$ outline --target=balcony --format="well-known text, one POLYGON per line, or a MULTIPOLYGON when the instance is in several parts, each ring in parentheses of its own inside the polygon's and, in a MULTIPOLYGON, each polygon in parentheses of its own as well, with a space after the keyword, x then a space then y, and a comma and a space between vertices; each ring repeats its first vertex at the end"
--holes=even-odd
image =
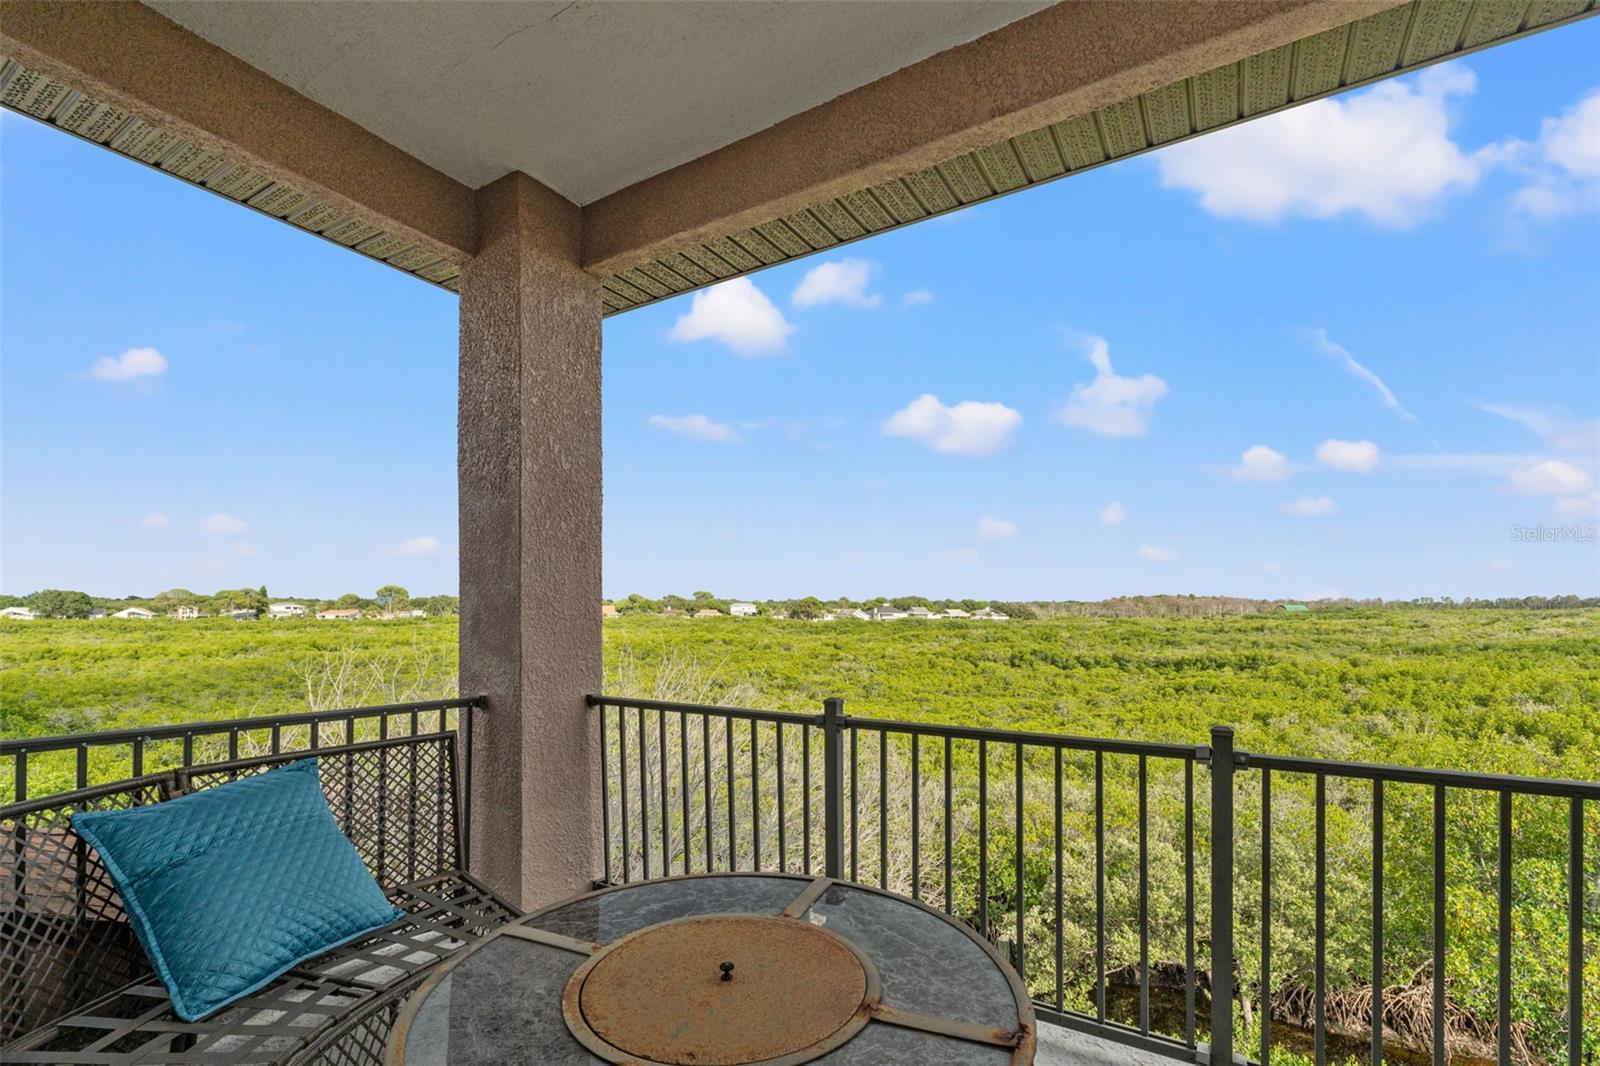
MULTIPOLYGON (((1195 747, 859 718, 831 699, 814 716, 594 695, 588 702, 598 728, 599 886, 724 871, 828 875, 901 893, 954 916, 994 945, 1022 976, 1039 1022, 1039 1063, 1214 1061, 1225 1052, 1264 1063, 1291 1050, 1320 1061, 1583 1062, 1586 945, 1585 804, 1600 801, 1600 783, 1279 757, 1237 750, 1224 726, 1195 747), (1490 942, 1497 976, 1490 1009, 1469 1001, 1457 952, 1475 953, 1490 942), (1556 914, 1560 951, 1534 958, 1526 930, 1556 914)), ((499 926, 516 911, 474 875, 470 841, 473 727, 495 709, 479 699, 0 742, 11 764, 14 802, 3 808, 5 1026, 9 1062, 135 1062, 159 1047, 196 1054, 231 1046, 239 1061, 375 1061, 401 1004, 448 951, 499 926), (340 950, 206 1027, 171 1022, 104 871, 66 826, 69 811, 148 803, 238 778, 316 752, 330 808, 379 882, 410 916, 394 944, 434 944, 376 985, 329 976, 394 958, 368 943, 340 950), (288 1002, 302 1004, 290 1027, 274 1023, 288 1002)))

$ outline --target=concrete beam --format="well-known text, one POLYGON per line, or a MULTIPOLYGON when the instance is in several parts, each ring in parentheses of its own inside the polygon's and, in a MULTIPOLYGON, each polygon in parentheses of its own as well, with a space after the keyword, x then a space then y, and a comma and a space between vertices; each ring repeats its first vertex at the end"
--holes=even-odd
POLYGON ((513 172, 478 193, 480 252, 463 266, 460 283, 459 494, 461 691, 487 693, 489 706, 475 719, 472 854, 475 873, 526 909, 552 902, 583 890, 600 869, 598 719, 584 701, 601 683, 601 303, 598 282, 579 267, 580 209, 525 175, 513 172))
POLYGON ((599 200, 585 208, 584 268, 601 276, 626 270, 692 243, 707 241, 936 164, 1031 130, 1112 104, 1393 6, 1404 0, 1167 0, 1070 0, 895 72, 762 131, 599 200))
POLYGON ((0 50, 46 75, 65 82, 236 162, 246 164, 319 200, 458 262, 477 249, 474 191, 133 0, 7 0, 0 9, 0 50))

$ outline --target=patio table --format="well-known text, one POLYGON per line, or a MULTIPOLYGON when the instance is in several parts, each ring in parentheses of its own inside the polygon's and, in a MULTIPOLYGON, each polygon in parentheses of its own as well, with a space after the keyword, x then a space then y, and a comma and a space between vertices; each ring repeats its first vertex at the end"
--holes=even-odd
POLYGON ((786 1066, 813 1062, 841 1066, 1024 1066, 1034 1061, 1035 1019, 1022 981, 989 944, 966 927, 916 901, 852 882, 785 874, 710 874, 670 878, 602 889, 527 915, 452 958, 412 994, 391 1033, 386 1056, 390 1066, 635 1063, 668 1066, 786 1066))

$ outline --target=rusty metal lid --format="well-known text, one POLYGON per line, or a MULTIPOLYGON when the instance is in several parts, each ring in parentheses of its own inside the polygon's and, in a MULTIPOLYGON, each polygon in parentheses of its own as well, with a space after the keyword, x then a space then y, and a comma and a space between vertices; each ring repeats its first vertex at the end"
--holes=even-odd
POLYGON ((881 992, 875 967, 848 940, 818 926, 788 918, 753 915, 719 915, 684 919, 653 926, 619 940, 597 954, 574 974, 562 999, 568 1028, 590 1051, 611 1062, 642 1060, 674 1066, 739 1066, 802 1063, 819 1057, 850 1039, 868 1020, 881 992))

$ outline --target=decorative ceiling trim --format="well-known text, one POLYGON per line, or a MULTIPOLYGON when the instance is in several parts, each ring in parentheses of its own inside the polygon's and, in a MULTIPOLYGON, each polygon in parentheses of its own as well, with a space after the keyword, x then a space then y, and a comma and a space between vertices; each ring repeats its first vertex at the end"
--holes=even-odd
POLYGON ((0 105, 113 151, 125 157, 365 255, 431 283, 454 291, 458 285, 459 263, 433 249, 393 233, 360 214, 344 211, 288 183, 275 181, 261 171, 205 149, 190 139, 0 54, 0 105))
POLYGON ((943 161, 936 165, 705 241, 691 243, 631 269, 600 275, 607 315, 633 309, 727 279, 831 249, 927 218, 1092 169, 1267 114, 1332 95, 1594 15, 1598 0, 1414 0, 1305 38, 943 161))

